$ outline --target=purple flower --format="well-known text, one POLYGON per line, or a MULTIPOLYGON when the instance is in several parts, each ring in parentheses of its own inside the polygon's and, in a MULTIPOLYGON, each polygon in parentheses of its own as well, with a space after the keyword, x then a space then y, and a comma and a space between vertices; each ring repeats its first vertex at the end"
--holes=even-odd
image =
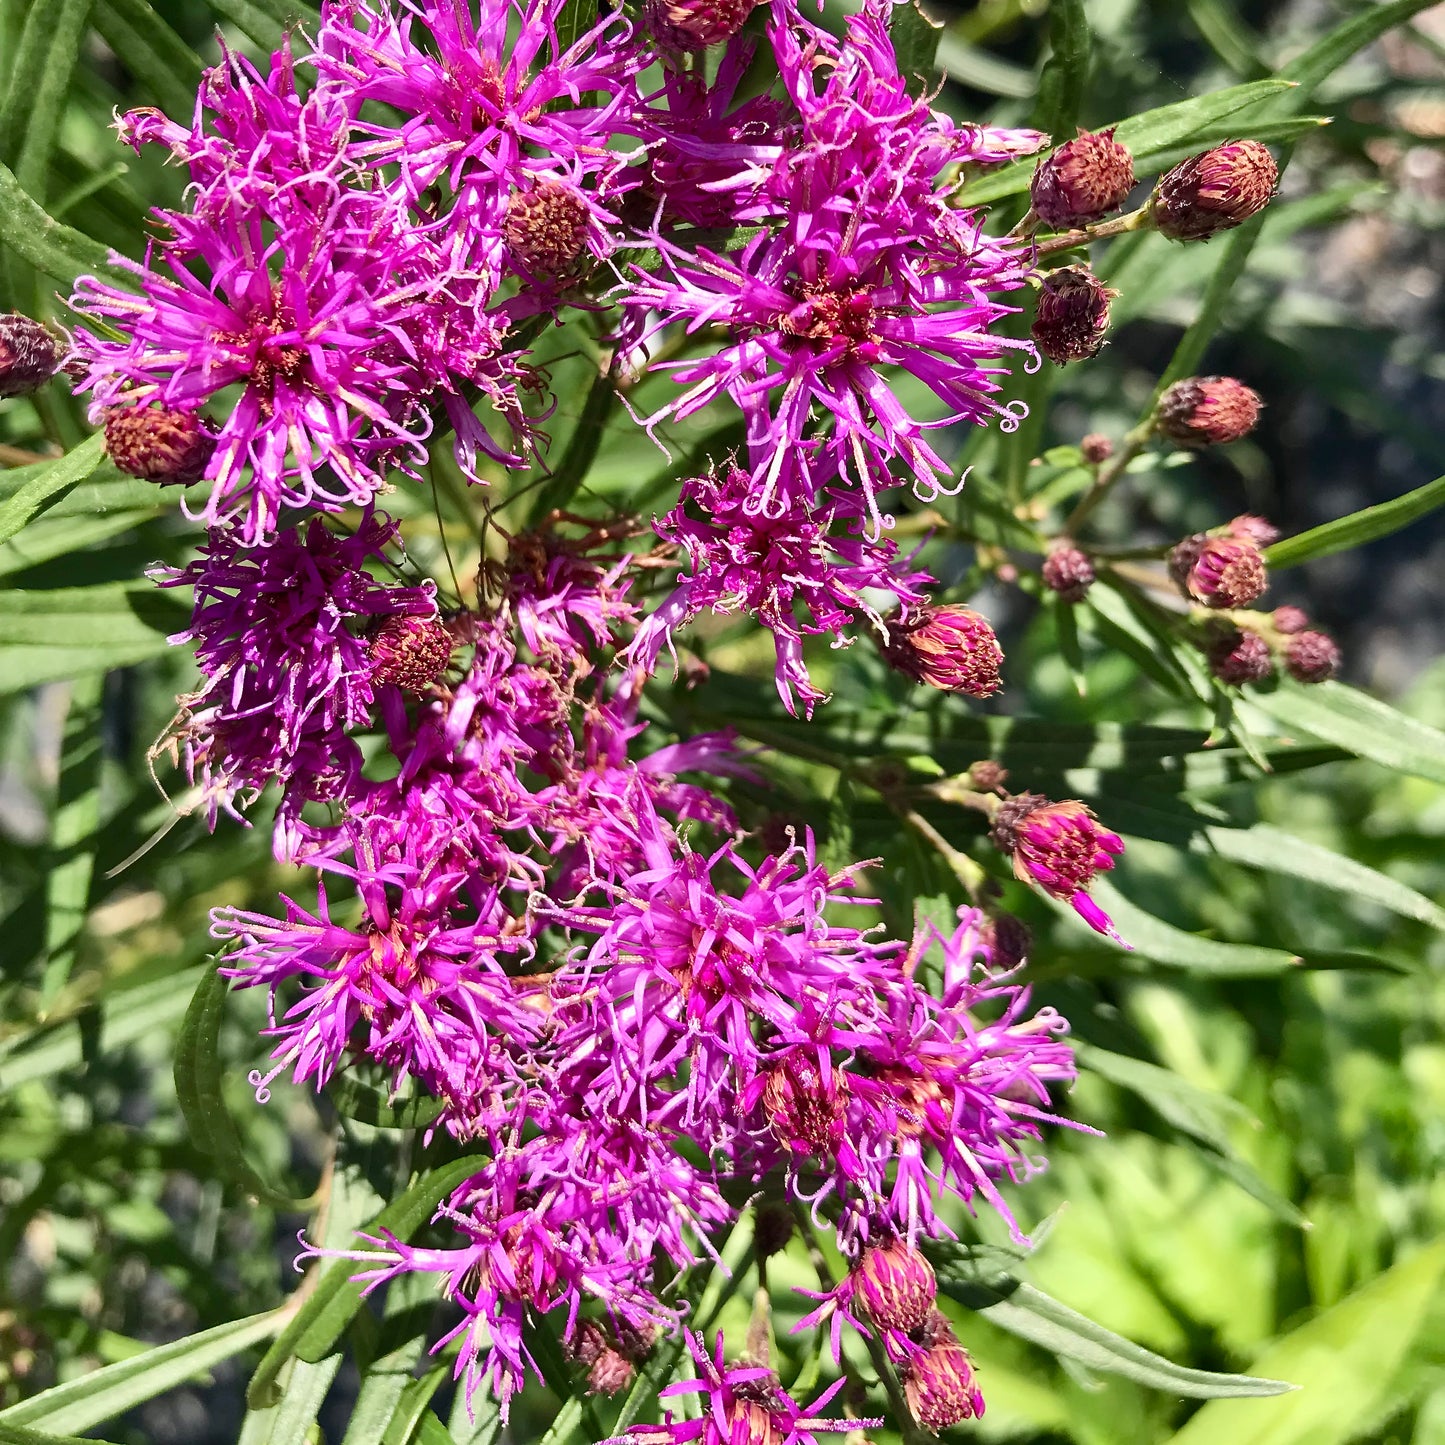
POLYGON ((625 655, 630 662, 650 673, 663 646, 671 644, 673 632, 704 611, 750 613, 773 634, 777 660, 775 670, 777 689, 790 713, 796 713, 799 698, 806 716, 826 695, 812 683, 801 655, 805 635, 828 635, 836 648, 851 641, 846 631, 863 616, 881 631, 886 627, 877 601, 868 600, 869 590, 892 595, 901 604, 924 602, 923 585, 933 579, 899 561, 896 544, 861 536, 864 513, 860 499, 834 493, 816 505, 791 495, 785 508, 758 509, 753 478, 734 465, 724 473, 685 481, 677 507, 655 526, 660 536, 685 548, 691 568, 661 605, 643 621, 625 655))
POLYGON ((253 798, 272 780, 294 785, 301 799, 323 791, 332 796, 354 784, 360 754, 346 732, 367 722, 377 690, 367 640, 358 626, 379 618, 435 618, 434 584, 387 588, 364 571, 367 562, 384 560, 398 528, 394 522, 370 513, 352 536, 337 535, 315 518, 303 534, 293 528, 279 535, 269 547, 241 550, 233 533, 212 532, 198 559, 182 569, 153 572, 162 587, 194 587, 192 626, 170 640, 194 643, 205 686, 184 698, 169 740, 184 749, 189 774, 201 781, 213 827, 218 806, 233 811, 237 797, 253 798))

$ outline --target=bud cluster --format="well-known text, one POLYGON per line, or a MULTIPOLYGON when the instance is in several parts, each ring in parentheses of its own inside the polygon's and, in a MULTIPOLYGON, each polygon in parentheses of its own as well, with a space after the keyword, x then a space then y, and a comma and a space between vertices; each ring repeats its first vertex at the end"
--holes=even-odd
POLYGON ((1300 607, 1282 606, 1271 614, 1259 613, 1244 614, 1225 626, 1212 628, 1203 645, 1213 674, 1232 686, 1272 679, 1279 664, 1292 679, 1309 685, 1331 680, 1342 662, 1338 645, 1324 632, 1309 626, 1308 617, 1300 607))

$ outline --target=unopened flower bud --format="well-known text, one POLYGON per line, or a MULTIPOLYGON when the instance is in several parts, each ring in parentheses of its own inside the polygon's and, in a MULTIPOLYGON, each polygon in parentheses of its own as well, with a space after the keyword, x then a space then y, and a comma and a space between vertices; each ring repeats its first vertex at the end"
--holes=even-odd
POLYGON ((1263 517, 1251 514, 1244 514, 1234 518, 1225 529, 1228 535, 1249 541, 1261 548, 1269 546, 1280 538, 1279 529, 1263 517))
POLYGON ((53 376, 58 368, 59 350, 55 337, 43 324, 18 312, 0 314, 0 398, 16 397, 35 391, 53 376))
POLYGON ((891 665, 914 680, 946 691, 958 691, 977 698, 989 697, 1001 687, 1000 668, 1004 656, 992 627, 981 615, 962 605, 924 606, 906 620, 893 620, 882 652, 891 665))
POLYGON ((988 950, 991 969, 997 972, 1009 972, 1026 961, 1032 946, 1032 932, 1026 924, 1014 915, 1000 912, 987 918, 981 926, 979 935, 981 944, 988 950))
POLYGON ((160 406, 115 406, 106 413, 104 421, 105 448, 117 467, 128 475, 165 485, 188 485, 202 477, 216 445, 197 413, 160 406))
POLYGON ((1081 444, 1081 451, 1084 462, 1090 465, 1099 465, 1108 460, 1114 454, 1114 447, 1110 438, 1100 433, 1090 433, 1083 437, 1081 444))
POLYGON ((935 1434, 964 1420, 983 1416, 985 1405, 970 1360, 945 1316, 934 1308, 921 1330, 923 1350, 908 1357, 901 1368, 906 1399, 914 1416, 924 1428, 935 1434))
POLYGON ((610 1344, 607 1333, 597 1324, 590 1320, 583 1319, 578 1321, 574 1329, 563 1339, 563 1351, 568 1359, 590 1366, 610 1344))
POLYGON ((543 181, 528 190, 514 194, 508 204, 504 230, 506 242, 514 258, 529 270, 545 275, 557 275, 567 270, 584 251, 590 215, 585 202, 575 188, 563 182, 543 181))
POLYGON ((1291 635, 1303 632, 1309 625, 1309 616, 1303 609, 1289 604, 1275 609, 1272 615, 1272 621, 1276 630, 1283 635, 1291 635))
POLYGON ((759 1259, 767 1259, 782 1252, 789 1244, 797 1227, 792 1212, 784 1203, 762 1202, 755 1206, 754 1235, 754 1247, 759 1259))
POLYGON ((1239 225, 1264 208, 1275 192, 1279 170, 1269 149, 1256 140, 1232 142, 1186 160, 1160 179, 1152 201, 1154 224, 1167 239, 1184 241, 1201 240, 1239 225))
POLYGON ((444 673, 450 661, 455 642, 452 632, 445 622, 436 616, 394 615, 382 619, 368 639, 368 653, 372 682, 378 684, 392 684, 413 695, 421 695, 444 673))
POLYGON ((1189 596, 1211 608, 1230 609, 1248 606, 1264 592, 1268 584, 1267 569, 1258 547, 1251 541, 1232 536, 1213 536, 1198 534, 1179 543, 1170 554, 1170 571, 1174 579, 1189 596))
POLYGON ((1050 273, 1042 282, 1031 334, 1041 353, 1059 365, 1092 357, 1101 349, 1109 323, 1109 303, 1116 293, 1103 286, 1086 266, 1073 266, 1050 273))
POLYGON ((995 760, 985 759, 972 764, 968 771, 970 785, 978 791, 991 792, 999 790, 1007 780, 1009 775, 1007 770, 995 760))
POLYGON ((757 0, 647 0, 643 10, 645 27, 655 40, 668 49, 687 53, 700 51, 729 40, 742 29, 757 0))
POLYGON ((1047 556, 1042 567, 1042 578, 1046 586, 1068 603, 1081 602, 1095 579, 1095 571, 1089 557, 1076 547, 1065 545, 1054 548, 1047 556))
POLYGON ((1235 686, 1261 681, 1272 675, 1273 659, 1268 645, 1260 635, 1248 631, 1230 630, 1209 646, 1207 654, 1211 672, 1221 680, 1235 686))
POLYGON ((1136 183, 1132 155, 1125 146, 1115 140, 1113 128, 1099 133, 1081 132, 1076 138, 1061 145, 1039 164, 1031 183, 1032 208, 1046 225, 1062 230, 1086 225, 1121 207, 1136 183))
POLYGON ((1261 398, 1250 388, 1232 377, 1210 376, 1189 378, 1174 384, 1163 393, 1157 410, 1157 426, 1162 435, 1179 446, 1194 449, 1237 441, 1255 429, 1261 407, 1261 398))
POLYGON ((587 1394, 613 1395, 630 1385, 636 1373, 636 1365, 625 1354, 606 1346, 589 1365, 587 1383, 587 1394))
POLYGON ((830 1152, 839 1141, 847 1105, 847 1081, 831 1069, 825 1078, 815 1059, 803 1051, 796 1051, 767 1071, 761 1095, 762 1107, 776 1137, 789 1152, 807 1154, 830 1152))
POLYGON ((855 1294, 873 1321, 882 1329, 910 1332, 923 1327, 933 1306, 937 1291, 936 1280, 932 1266, 917 1248, 903 1239, 895 1238, 881 1244, 868 1247, 851 1275, 855 1294))
POLYGON ((1327 681, 1335 675, 1341 660, 1340 649, 1327 634, 1316 630, 1305 630, 1291 636, 1284 652, 1285 666, 1291 677, 1302 683, 1313 684, 1327 681))

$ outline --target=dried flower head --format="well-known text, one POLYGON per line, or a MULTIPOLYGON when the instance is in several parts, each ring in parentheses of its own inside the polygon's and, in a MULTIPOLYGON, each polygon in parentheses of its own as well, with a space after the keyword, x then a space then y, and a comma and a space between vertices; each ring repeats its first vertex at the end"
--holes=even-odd
POLYGON ((549 276, 557 275, 569 269, 586 248, 590 215, 586 202, 573 186, 554 180, 544 180, 528 189, 514 194, 507 207, 504 235, 513 259, 527 270, 549 276))
POLYGON ((1076 547, 1069 545, 1057 546, 1047 555, 1042 567, 1042 577, 1045 585, 1067 602, 1074 603, 1082 601, 1095 579, 1095 570, 1088 556, 1076 547))
POLYGON ((196 413, 162 406, 113 406, 104 415, 105 449, 120 470, 139 479, 165 484, 189 485, 200 479, 215 448, 215 440, 196 413))
POLYGON ((962 1421, 983 1416, 985 1405, 969 1357, 959 1342, 946 1316, 934 1308, 921 1329, 919 1347, 908 1355, 901 1367, 906 1398, 914 1416, 924 1428, 936 1434, 962 1421))
POLYGON ((392 684, 413 695, 421 695, 443 674, 450 660, 455 643, 451 628, 437 616, 399 614, 383 618, 368 637, 368 656, 372 683, 392 684))
POLYGON ((890 664, 914 680, 945 691, 957 691, 980 699, 990 696, 1001 688, 1000 669, 1004 656, 991 625, 982 616, 967 607, 956 605, 925 606, 912 615, 891 622, 883 652, 890 664))
POLYGON ((1092 357, 1102 348, 1109 323, 1109 303, 1118 294, 1104 286, 1086 266, 1074 266, 1055 271, 1043 279, 1031 333, 1043 356, 1060 365, 1092 357))
POLYGON ((1327 681, 1335 675, 1341 660, 1340 649, 1328 635, 1316 630, 1305 630, 1291 636, 1284 650, 1285 666, 1291 677, 1302 683, 1313 684, 1327 681))
POLYGON ((1251 432, 1257 423, 1262 403, 1258 394, 1235 378, 1219 376, 1186 378, 1169 387, 1160 398, 1157 414, 1157 425, 1161 434, 1179 446, 1193 449, 1236 441, 1251 432))
POLYGON ((43 324, 18 312, 0 314, 0 398, 16 397, 35 391, 53 376, 58 368, 59 348, 54 336, 43 324))
POLYGON ((1076 138, 1061 145, 1040 163, 1031 182, 1032 207, 1046 226, 1062 229, 1079 227, 1100 219, 1121 206, 1136 183, 1132 154, 1114 138, 1114 128, 1098 133, 1081 132, 1076 138))
POLYGON ((1184 241, 1207 239, 1216 233, 1238 226, 1269 204, 1278 183, 1278 169, 1270 150, 1257 140, 1234 141, 1186 160, 1160 179, 1152 201, 1155 226, 1168 239, 1184 241))

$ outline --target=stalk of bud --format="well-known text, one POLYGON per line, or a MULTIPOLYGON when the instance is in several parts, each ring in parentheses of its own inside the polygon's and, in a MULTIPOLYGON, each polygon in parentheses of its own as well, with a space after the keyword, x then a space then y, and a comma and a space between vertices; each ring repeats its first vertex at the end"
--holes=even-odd
POLYGON ((1044 356, 1060 365, 1093 357, 1102 348, 1109 323, 1109 302, 1119 294, 1103 286, 1086 266, 1074 266, 1055 271, 1044 278, 1039 295, 1035 319, 1031 328, 1033 339, 1044 356))
POLYGON ((731 39, 742 27, 758 0, 647 0, 644 9, 644 25, 654 39, 666 48, 685 53, 698 52, 731 39))
POLYGON ((1075 603, 1082 601, 1095 580, 1095 570, 1089 558, 1078 548, 1068 545, 1055 547, 1048 555, 1042 566, 1042 578, 1046 586, 1066 602, 1075 603))
POLYGON ((854 1292, 873 1321, 882 1329, 909 1332, 921 1328, 929 1317, 938 1291, 933 1267, 916 1247, 901 1239, 895 1238, 886 1243, 868 1247, 852 1273, 854 1292))
POLYGON ((1186 160, 1160 179, 1151 202, 1153 219, 1159 232, 1170 240, 1202 240, 1239 225, 1264 208, 1273 196, 1278 182, 1278 169, 1270 150, 1257 140, 1234 141, 1186 160))
POLYGON ((922 607, 910 617, 893 621, 882 649, 887 662, 913 680, 946 691, 961 692, 977 698, 989 697, 1000 689, 1003 654, 992 627, 982 616, 961 604, 922 607))
POLYGON ((0 314, 0 398, 12 398, 35 391, 53 376, 58 369, 59 349, 54 336, 43 324, 18 312, 0 314))
POLYGON ((1262 595, 1268 584, 1267 569, 1259 549, 1253 541, 1233 535, 1215 536, 1197 534, 1176 545, 1170 556, 1170 574, 1187 594, 1207 607, 1225 609, 1245 607, 1262 595))
POLYGON ((372 682, 378 684, 392 684, 413 695, 421 695, 443 674, 450 661, 455 642, 452 632, 445 622, 436 616, 395 615, 382 619, 368 639, 368 653, 372 682))
POLYGON ((117 406, 107 411, 104 422, 105 449, 121 472, 163 485, 187 485, 200 479, 215 448, 215 439, 206 431, 197 413, 160 406, 117 406))
POLYGON ((1291 677, 1302 683, 1314 684, 1326 681, 1333 677, 1338 669, 1341 659, 1340 649, 1327 634, 1316 630, 1304 630, 1291 636, 1284 650, 1284 664, 1291 677))
POLYGON ((1257 423, 1262 403, 1258 394, 1234 377, 1209 376, 1183 379, 1170 387, 1161 396, 1156 416, 1157 429, 1167 439, 1182 447, 1194 449, 1237 441, 1252 431, 1257 423))
POLYGON ((514 194, 508 205, 504 230, 505 238, 514 258, 528 269, 544 275, 557 275, 567 270, 581 254, 585 245, 589 215, 587 207, 581 196, 572 186, 556 181, 543 181, 528 190, 514 194))
POLYGON ((964 1420, 981 1417, 986 1407, 969 1358, 944 1315, 934 1308, 920 1330, 922 1350, 909 1356, 901 1368, 906 1400, 919 1425, 936 1434, 964 1420))
POLYGON ((1263 638, 1254 632, 1231 629, 1209 646, 1207 654, 1212 674, 1233 687, 1264 680, 1273 674, 1273 658, 1269 647, 1263 638))
POLYGON ((1099 133, 1080 132, 1076 138, 1061 145, 1039 164, 1030 186, 1033 210, 1046 225, 1060 230, 1085 226, 1120 208, 1136 183, 1132 154, 1116 140, 1113 128, 1099 133))

